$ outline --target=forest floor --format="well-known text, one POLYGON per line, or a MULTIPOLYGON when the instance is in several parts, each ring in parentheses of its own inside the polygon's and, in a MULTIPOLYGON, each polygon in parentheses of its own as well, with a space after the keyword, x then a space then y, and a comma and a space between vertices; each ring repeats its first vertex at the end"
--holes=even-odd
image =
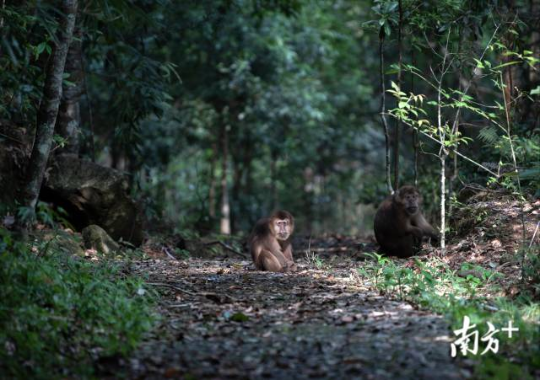
POLYGON ((311 251, 325 251, 321 256, 301 257, 297 260, 301 271, 293 274, 272 273, 256 271, 250 260, 239 258, 190 258, 182 261, 164 257, 132 262, 129 271, 143 275, 162 293, 159 307, 161 325, 129 360, 122 359, 114 365, 103 363, 101 375, 115 377, 121 373, 130 378, 184 378, 188 379, 211 378, 252 378, 300 379, 309 378, 424 379, 456 379, 470 377, 470 368, 464 360, 459 362, 450 357, 450 328, 441 316, 415 308, 411 304, 390 299, 373 290, 372 285, 358 275, 357 268, 362 265, 362 251, 374 251, 372 243, 339 237, 315 242, 300 241, 297 251, 297 258, 310 246, 311 251))
MULTIPOLYGON (((451 343, 456 339, 443 316, 421 309, 413 304, 399 301, 396 294, 379 292, 371 279, 359 275, 358 269, 368 265, 366 253, 377 251, 372 237, 362 239, 337 235, 329 235, 313 239, 299 236, 293 242, 299 273, 285 274, 256 271, 248 256, 220 241, 198 241, 179 250, 190 254, 181 260, 170 254, 179 243, 148 242, 145 247, 148 259, 129 261, 126 271, 144 276, 149 285, 161 293, 158 309, 160 324, 129 359, 120 358, 98 365, 101 378, 116 378, 120 375, 130 378, 239 379, 273 378, 278 379, 330 378, 395 379, 457 379, 473 377, 475 363, 466 358, 452 359, 450 353, 451 343)), ((419 259, 393 259, 402 267, 415 269, 415 261, 436 257, 458 276, 481 278, 489 270, 489 287, 478 287, 478 294, 492 292, 496 285, 500 296, 512 298, 518 294, 521 273, 518 249, 524 236, 528 243, 538 229, 540 199, 521 205, 514 201, 492 197, 484 200, 478 196, 468 205, 464 205, 453 222, 457 227, 444 255, 431 247, 426 247, 419 259)))

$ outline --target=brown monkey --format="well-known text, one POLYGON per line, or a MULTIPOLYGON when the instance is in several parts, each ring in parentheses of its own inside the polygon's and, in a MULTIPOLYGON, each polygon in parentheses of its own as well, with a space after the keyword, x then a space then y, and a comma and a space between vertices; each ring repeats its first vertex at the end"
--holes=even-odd
POLYGON ((292 251, 292 246, 290 242, 290 238, 294 230, 294 218, 288 211, 276 211, 270 217, 259 220, 254 227, 249 240, 250 251, 254 262, 257 269, 275 272, 283 272, 296 271, 297 267, 293 260, 292 251))
POLYGON ((417 189, 413 186, 403 186, 393 195, 385 199, 379 207, 375 216, 374 225, 374 230, 377 241, 380 245, 383 252, 387 254, 402 257, 408 257, 415 254, 414 246, 420 244, 425 235, 438 241, 438 233, 425 219, 420 209, 422 198, 417 189))

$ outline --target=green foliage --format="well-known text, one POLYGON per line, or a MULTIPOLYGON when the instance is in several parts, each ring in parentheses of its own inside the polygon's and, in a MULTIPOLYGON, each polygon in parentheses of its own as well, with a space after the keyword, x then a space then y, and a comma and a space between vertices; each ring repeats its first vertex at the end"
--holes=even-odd
POLYGON ((499 137, 497 128, 493 126, 487 126, 489 127, 482 128, 479 134, 480 139, 487 144, 493 145, 494 143, 498 141, 499 137))
POLYGON ((324 260, 320 257, 314 252, 310 252, 306 251, 305 255, 308 262, 309 263, 317 269, 320 270, 324 268, 325 266, 324 260))
POLYGON ((85 53, 88 57, 87 79, 89 92, 86 101, 83 106, 91 112, 94 107, 101 111, 92 117, 99 133, 106 133, 118 152, 130 158, 134 168, 140 168, 143 139, 141 122, 148 117, 161 117, 170 106, 171 100, 171 83, 180 83, 180 78, 176 70, 176 65, 162 58, 160 46, 166 25, 162 22, 170 2, 162 0, 150 3, 143 1, 135 1, 131 3, 99 1, 89 3, 84 22, 87 31, 84 35, 85 53))
POLYGON ((144 333, 150 330, 155 320, 152 309, 156 295, 152 290, 146 289, 141 278, 122 275, 120 266, 107 261, 93 264, 80 258, 36 247, 37 251, 47 253, 40 255, 15 242, 6 230, 0 229, 0 256, 0 344, 4 349, 0 351, 0 370, 4 376, 15 378, 29 377, 33 378, 84 377, 91 375, 90 362, 100 357, 129 354, 139 343, 144 333))
MULTIPOLYGON (((522 253, 524 255, 523 266, 523 277, 525 282, 531 285, 532 289, 532 294, 529 296, 539 298, 540 296, 540 246, 537 244, 524 249, 526 251, 522 253)), ((538 235, 534 238, 538 239, 538 235)))
MULTIPOLYGON (((278 200, 281 207, 293 210, 307 209, 318 215, 338 214, 332 203, 332 197, 346 192, 351 205, 356 202, 357 189, 362 185, 362 173, 352 167, 365 160, 372 141, 379 141, 380 136, 361 137, 358 130, 371 128, 371 121, 361 127, 358 115, 369 96, 370 88, 351 51, 358 51, 358 44, 345 20, 354 20, 354 15, 349 15, 345 4, 336 7, 329 2, 322 2, 307 9, 299 9, 293 19, 279 12, 266 12, 263 19, 253 19, 253 3, 240 1, 225 5, 217 13, 208 3, 191 1, 176 5, 166 15, 165 22, 177 25, 184 31, 183 38, 168 41, 171 56, 182 79, 182 85, 175 88, 175 96, 182 101, 166 111, 161 120, 152 118, 144 122, 142 130, 142 150, 151 178, 144 178, 143 189, 155 202, 157 216, 163 210, 163 214, 187 229, 201 226, 215 228, 217 219, 209 218, 209 195, 212 184, 219 200, 221 189, 217 184, 222 173, 220 130, 225 124, 229 135, 228 179, 234 230, 248 230, 254 221, 274 208, 273 198, 278 200), (317 181, 325 175, 325 187, 317 181), (191 28, 195 22, 201 28, 191 28), (270 173, 272 164, 276 171, 270 173)), ((368 160, 374 163, 377 155, 373 154, 368 160)), ((353 209, 347 205, 343 205, 346 212, 353 209)))
MULTIPOLYGON (((296 0, 134 1, 130 2, 97 0, 82 6, 78 20, 83 48, 83 85, 80 105, 82 155, 95 152, 97 160, 129 173, 134 194, 144 199, 148 219, 169 219, 183 230, 216 231, 220 213, 211 203, 220 204, 223 149, 219 134, 226 128, 229 141, 226 179, 234 232, 248 230, 257 218, 280 206, 299 214, 298 227, 315 232, 329 229, 355 233, 364 229, 353 222, 364 217, 359 204, 377 204, 386 194, 383 184, 384 140, 379 123, 379 55, 375 47, 384 36, 385 75, 390 93, 387 106, 393 116, 411 126, 403 132, 400 177, 411 182, 413 169, 412 128, 420 132, 419 185, 436 200, 433 183, 438 170, 432 154, 459 152, 477 162, 512 164, 512 147, 515 152, 520 176, 508 172, 500 182, 514 190, 519 177, 525 192, 540 192, 538 169, 539 142, 532 104, 538 99, 538 84, 531 82, 514 91, 507 125, 502 89, 506 86, 500 74, 516 69, 523 81, 539 68, 531 33, 533 24, 523 17, 529 10, 519 1, 511 13, 502 2, 432 1, 402 0, 403 22, 402 78, 400 90, 395 83, 397 74, 399 6, 396 0, 307 2, 296 0)), ((0 18, 5 21, 0 43, 0 117, 31 128, 42 93, 45 63, 52 50, 57 23, 55 6, 40 2, 10 3, 0 9, 0 18)), ((459 181, 485 183, 491 174, 480 172, 469 161, 458 159, 459 181)), ((66 139, 55 135, 55 145, 64 146, 66 139)), ((65 85, 74 80, 65 76, 65 85)))
POLYGON ((51 228, 56 228, 60 224, 69 228, 74 229, 70 222, 66 218, 67 214, 65 210, 60 207, 55 209, 48 204, 41 201, 37 203, 35 211, 32 207, 19 207, 17 210, 18 218, 25 223, 30 223, 34 221, 37 221, 51 228))
POLYGON ((392 33, 392 28, 398 24, 398 1, 376 0, 372 10, 377 17, 377 19, 368 21, 362 25, 366 28, 378 28, 381 36, 390 36, 392 33))
POLYGON ((54 7, 45 3, 39 2, 34 4, 12 5, 3 5, 0 10, 0 18, 3 22, 0 44, 0 81, 2 85, 2 92, 0 96, 0 118, 22 122, 34 121, 41 96, 43 81, 43 60, 47 58, 51 51, 51 43, 58 24, 54 17, 54 7))
POLYGON ((496 336, 501 342, 499 354, 473 357, 477 361, 476 374, 479 378, 493 378, 494 374, 509 373, 517 367, 509 361, 507 355, 517 356, 521 363, 519 368, 520 378, 525 378, 538 366, 540 331, 538 327, 540 323, 540 304, 533 302, 528 298, 524 297, 511 301, 505 298, 489 299, 482 294, 498 292, 495 280, 499 274, 479 266, 465 263, 458 274, 437 258, 423 259, 416 259, 413 266, 405 265, 372 252, 372 260, 367 261, 358 270, 358 274, 382 292, 413 303, 430 310, 446 315, 454 331, 461 328, 464 315, 468 316, 481 335, 486 334, 488 321, 497 326, 506 326, 509 320, 520 332, 511 339, 502 333, 496 336))

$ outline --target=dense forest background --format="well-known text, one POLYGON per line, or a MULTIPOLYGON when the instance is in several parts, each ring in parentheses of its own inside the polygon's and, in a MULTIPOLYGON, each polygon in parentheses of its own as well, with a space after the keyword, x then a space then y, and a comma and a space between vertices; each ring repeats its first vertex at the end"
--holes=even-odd
POLYGON ((540 374, 540 245, 540 0, 181 0, 4 0, 0 1, 0 349, 0 378, 114 377, 195 378, 348 378, 434 378, 537 378, 540 374), (424 198, 423 214, 441 233, 438 244, 424 244, 420 256, 409 259, 388 258, 377 253, 372 220, 381 201, 404 184, 415 184, 424 198), (295 217, 294 253, 300 272, 290 275, 254 271, 245 240, 256 221, 277 209, 289 210, 295 217), (501 351, 461 362, 449 358, 446 334, 460 328, 466 315, 483 334, 514 322, 521 333, 501 339, 501 351))
MULTIPOLYGON (((368 233, 374 208, 388 192, 385 177, 385 137, 381 123, 381 62, 384 90, 401 87, 402 98, 386 91, 385 117, 392 148, 399 141, 399 184, 417 183, 425 196, 429 215, 437 218, 440 200, 441 140, 447 181, 445 193, 450 198, 466 183, 484 184, 492 177, 510 186, 515 185, 514 161, 529 194, 538 191, 539 146, 538 141, 538 5, 536 1, 446 1, 434 3, 418 1, 392 2, 211 1, 155 2, 94 1, 80 5, 63 78, 64 94, 54 134, 53 153, 70 152, 129 174, 133 194, 143 204, 149 220, 168 220, 179 228, 199 231, 246 232, 257 218, 278 207, 296 211, 299 228, 306 232, 368 233), (456 150, 485 167, 456 156, 456 150)), ((58 7, 42 2, 6 2, 2 9, 2 81, 1 118, 13 128, 25 128, 29 137, 34 129, 45 78, 44 67, 58 37, 58 7)), ((390 158, 395 173, 395 148, 390 158)))

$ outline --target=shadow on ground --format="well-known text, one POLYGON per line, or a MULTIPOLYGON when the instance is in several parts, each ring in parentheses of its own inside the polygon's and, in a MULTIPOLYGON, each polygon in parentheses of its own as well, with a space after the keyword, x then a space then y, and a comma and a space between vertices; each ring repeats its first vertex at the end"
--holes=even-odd
MULTIPOLYGON (((132 270, 148 275, 148 282, 159 289, 163 296, 160 306, 161 325, 130 360, 121 362, 114 366, 114 376, 122 375, 131 378, 246 378, 305 379, 309 378, 426 379, 456 379, 466 377, 467 373, 449 355, 450 341, 448 327, 440 316, 417 310, 407 303, 390 300, 369 290, 355 274, 355 267, 337 266, 321 270, 309 269, 306 262, 300 263, 304 270, 293 275, 254 271, 250 262, 234 260, 211 261, 199 259, 185 261, 155 260, 134 263, 132 270)), ((103 366, 101 375, 113 375, 113 366, 103 366)))

